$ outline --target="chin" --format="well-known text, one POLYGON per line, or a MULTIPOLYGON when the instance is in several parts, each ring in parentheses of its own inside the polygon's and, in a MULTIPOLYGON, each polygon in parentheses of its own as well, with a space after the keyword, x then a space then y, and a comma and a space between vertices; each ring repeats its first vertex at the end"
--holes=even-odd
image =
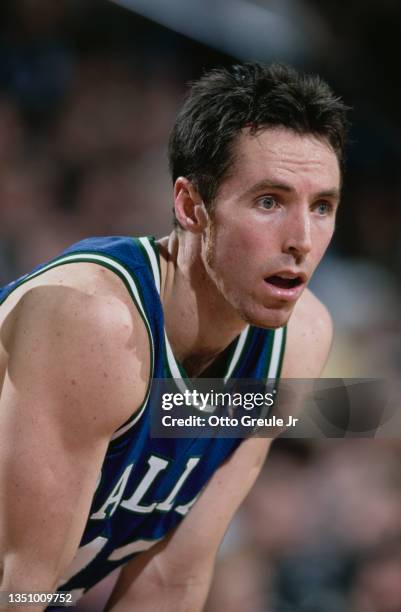
POLYGON ((260 307, 249 311, 243 312, 242 317, 249 325, 267 329, 277 329, 286 325, 293 311, 293 307, 289 308, 283 308, 277 309, 260 307))

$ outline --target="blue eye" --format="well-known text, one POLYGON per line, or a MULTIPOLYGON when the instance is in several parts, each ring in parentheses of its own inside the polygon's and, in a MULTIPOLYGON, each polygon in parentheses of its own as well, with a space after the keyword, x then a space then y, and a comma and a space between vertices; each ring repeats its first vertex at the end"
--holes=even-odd
POLYGON ((319 202, 316 208, 317 212, 321 215, 323 215, 327 214, 331 212, 332 208, 331 204, 327 202, 319 202))
POLYGON ((259 202, 262 207, 266 210, 268 210, 272 209, 276 205, 276 201, 273 196, 263 196, 263 197, 259 199, 259 202))

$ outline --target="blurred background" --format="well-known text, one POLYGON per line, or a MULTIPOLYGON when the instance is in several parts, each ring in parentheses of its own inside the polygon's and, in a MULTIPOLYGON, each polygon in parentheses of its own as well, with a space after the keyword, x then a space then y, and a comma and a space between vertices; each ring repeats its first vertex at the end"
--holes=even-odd
MULTIPOLYGON (((401 378, 401 319, 399 301, 401 278, 401 90, 399 79, 401 4, 395 0, 349 0, 346 4, 325 0, 51 0, 2 0, 0 7, 0 286, 82 238, 101 234, 160 235, 170 232, 172 197, 166 159, 166 139, 188 83, 208 69, 238 60, 283 61, 302 69, 320 73, 351 107, 352 135, 336 237, 313 282, 313 288, 330 309, 335 323, 335 344, 325 374, 329 377, 382 377, 393 383, 401 378)), ((277 440, 262 475, 228 533, 221 550, 206 612, 401 612, 401 445, 395 438, 319 441, 277 440)), ((101 610, 112 579, 83 599, 80 610, 101 610)))

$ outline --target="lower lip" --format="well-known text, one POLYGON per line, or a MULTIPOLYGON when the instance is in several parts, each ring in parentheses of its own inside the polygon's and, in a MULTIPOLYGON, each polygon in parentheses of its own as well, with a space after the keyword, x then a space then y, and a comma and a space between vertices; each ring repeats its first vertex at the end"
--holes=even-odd
POLYGON ((263 280, 265 291, 272 297, 278 299, 289 301, 296 301, 299 297, 305 287, 305 283, 302 283, 292 288, 282 288, 263 280))

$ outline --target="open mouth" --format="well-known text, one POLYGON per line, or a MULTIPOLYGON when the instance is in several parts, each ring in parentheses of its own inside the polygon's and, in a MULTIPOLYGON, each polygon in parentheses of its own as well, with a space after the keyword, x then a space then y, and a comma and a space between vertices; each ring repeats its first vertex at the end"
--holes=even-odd
POLYGON ((272 276, 268 277, 264 281, 276 287, 283 289, 292 289, 297 287, 303 283, 302 279, 298 276, 293 278, 285 278, 281 276, 277 275, 272 276))

